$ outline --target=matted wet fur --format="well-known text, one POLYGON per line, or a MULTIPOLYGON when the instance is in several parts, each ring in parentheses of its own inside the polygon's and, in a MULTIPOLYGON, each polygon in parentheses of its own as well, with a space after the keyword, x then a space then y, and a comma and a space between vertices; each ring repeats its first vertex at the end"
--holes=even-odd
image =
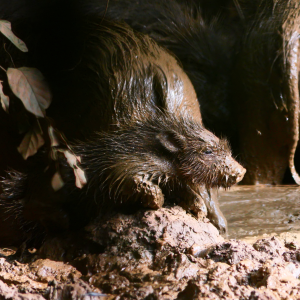
POLYGON ((179 118, 168 113, 159 113, 130 124, 123 125, 120 129, 110 133, 100 133, 89 141, 75 145, 73 149, 82 159, 82 166, 87 172, 89 180, 88 186, 92 188, 96 193, 111 197, 120 203, 131 201, 127 198, 143 197, 142 193, 135 196, 137 183, 141 181, 155 188, 155 192, 163 197, 160 190, 172 190, 177 185, 182 187, 186 185, 195 186, 204 185, 208 188, 215 187, 228 187, 241 180, 244 172, 231 156, 231 152, 226 140, 221 140, 205 129, 200 124, 186 118, 179 118))
POLYGON ((208 12, 212 9, 213 4, 196 1, 164 0, 110 0, 107 10, 105 1, 99 0, 84 1, 86 11, 90 14, 95 12, 103 14, 105 10, 107 17, 117 20, 123 20, 135 29, 149 35, 157 42, 172 52, 180 62, 195 88, 201 109, 204 125, 219 136, 231 134, 235 129, 232 125, 232 120, 234 108, 230 99, 229 82, 235 59, 236 52, 240 42, 241 33, 239 20, 224 7, 229 6, 229 1, 224 1, 223 6, 218 3, 213 7, 215 11, 214 16, 208 12))

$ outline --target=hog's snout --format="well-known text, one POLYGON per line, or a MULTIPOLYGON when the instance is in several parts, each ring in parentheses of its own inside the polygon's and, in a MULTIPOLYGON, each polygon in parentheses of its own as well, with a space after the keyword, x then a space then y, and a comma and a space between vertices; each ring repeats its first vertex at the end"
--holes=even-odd
POLYGON ((236 183, 240 182, 243 178, 246 172, 246 169, 242 167, 242 166, 238 164, 240 168, 237 170, 236 175, 236 183))
POLYGON ((223 186, 226 187, 230 187, 230 186, 239 182, 242 180, 246 172, 246 169, 242 166, 230 156, 227 156, 225 160, 225 166, 224 171, 223 178, 225 178, 225 182, 223 182, 223 186))

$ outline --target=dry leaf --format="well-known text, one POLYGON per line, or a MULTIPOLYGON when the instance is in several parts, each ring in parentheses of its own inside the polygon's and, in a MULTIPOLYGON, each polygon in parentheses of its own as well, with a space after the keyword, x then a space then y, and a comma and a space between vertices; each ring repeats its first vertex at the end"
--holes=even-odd
POLYGON ((74 169, 74 172, 76 180, 76 187, 81 188, 79 189, 83 188, 83 187, 87 182, 87 181, 84 171, 78 167, 76 168, 78 169, 74 169))
POLYGON ((3 88, 1 80, 0 83, 0 94, 1 104, 3 109, 7 114, 9 111, 9 97, 7 96, 3 93, 3 88))
POLYGON ((38 69, 32 68, 23 67, 18 69, 12 68, 8 68, 7 72, 8 80, 10 87, 13 92, 23 103, 26 109, 38 117, 45 117, 45 111, 49 106, 51 102, 52 96, 50 90, 46 81, 42 74, 38 69))
POLYGON ((51 143, 51 147, 55 147, 59 145, 59 143, 57 138, 53 127, 51 126, 50 125, 48 129, 48 133, 51 143))
POLYGON ((66 151, 63 151, 64 155, 67 160, 68 163, 70 167, 74 168, 74 166, 78 167, 77 164, 77 162, 81 162, 81 158, 78 156, 76 156, 69 151, 68 150, 64 150, 66 151))
POLYGON ((25 43, 14 34, 11 29, 11 24, 9 21, 5 20, 0 20, 0 32, 10 40, 17 48, 23 52, 28 52, 28 49, 25 43))
POLYGON ((24 137, 20 145, 17 149, 20 154, 22 155, 25 160, 29 157, 34 155, 38 150, 40 147, 44 145, 44 140, 38 126, 35 126, 33 129, 28 132, 27 133, 24 137))
POLYGON ((68 150, 64 150, 66 151, 63 151, 65 157, 70 167, 73 168, 74 173, 76 180, 76 186, 81 189, 87 182, 86 175, 85 177, 85 172, 77 165, 78 161, 79 163, 81 162, 81 158, 78 156, 76 156, 69 151, 68 150))
POLYGON ((58 173, 60 172, 56 172, 52 178, 51 183, 52 189, 53 187, 54 191, 56 191, 60 190, 64 185, 65 184, 61 177, 62 176, 58 173))

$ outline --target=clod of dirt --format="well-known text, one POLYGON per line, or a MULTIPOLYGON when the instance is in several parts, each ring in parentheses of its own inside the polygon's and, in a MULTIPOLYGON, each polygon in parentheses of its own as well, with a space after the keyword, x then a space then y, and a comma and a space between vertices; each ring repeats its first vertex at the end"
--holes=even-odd
POLYGON ((17 262, 18 261, 9 262, 4 258, 0 258, 0 299, 8 299, 17 300, 26 299, 31 300, 52 299, 82 299, 82 296, 88 293, 95 292, 99 293, 99 290, 91 287, 80 279, 81 273, 72 266, 61 262, 52 261, 48 259, 39 259, 32 263, 24 264, 17 262))

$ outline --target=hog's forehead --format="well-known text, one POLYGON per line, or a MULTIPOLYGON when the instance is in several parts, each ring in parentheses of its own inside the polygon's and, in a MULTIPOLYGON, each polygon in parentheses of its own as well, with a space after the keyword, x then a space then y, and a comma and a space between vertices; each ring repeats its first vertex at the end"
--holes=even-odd
POLYGON ((204 129, 201 133, 201 136, 199 133, 199 135, 203 141, 204 142, 208 144, 209 145, 214 146, 218 146, 220 142, 220 139, 214 135, 214 134, 209 131, 204 129))

